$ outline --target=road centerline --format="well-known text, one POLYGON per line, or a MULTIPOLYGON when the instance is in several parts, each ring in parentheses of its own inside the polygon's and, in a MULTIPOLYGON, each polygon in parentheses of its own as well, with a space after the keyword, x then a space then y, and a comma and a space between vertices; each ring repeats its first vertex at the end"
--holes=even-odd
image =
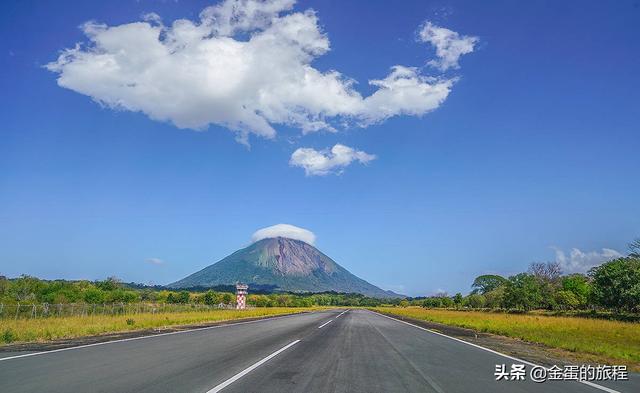
POLYGON ((318 329, 322 328, 333 321, 333 319, 332 319, 328 321, 319 326, 318 325, 318 329))
POLYGON ((257 362, 233 376, 206 392, 209 393, 215 393, 219 392, 225 388, 249 373, 260 366, 284 351, 301 341, 299 339, 290 343, 257 362))

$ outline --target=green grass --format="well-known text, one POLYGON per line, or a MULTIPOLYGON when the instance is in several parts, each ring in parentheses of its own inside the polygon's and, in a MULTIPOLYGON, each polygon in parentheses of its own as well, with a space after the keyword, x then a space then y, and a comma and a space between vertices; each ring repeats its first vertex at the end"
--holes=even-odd
POLYGON ((636 369, 640 368, 640 323, 571 317, 500 313, 476 311, 463 311, 415 308, 378 307, 373 309, 384 313, 399 315, 421 320, 431 321, 520 339, 570 351, 575 353, 592 355, 593 359, 609 363, 613 361, 621 362, 636 369))
POLYGON ((256 308, 244 310, 220 310, 179 312, 165 313, 106 316, 102 315, 79 317, 57 317, 34 319, 22 319, 14 320, 10 319, 0 320, 0 346, 10 343, 23 342, 44 342, 52 340, 130 331, 173 326, 199 324, 223 321, 303 312, 317 309, 315 308, 297 308, 276 307, 272 308, 256 308))

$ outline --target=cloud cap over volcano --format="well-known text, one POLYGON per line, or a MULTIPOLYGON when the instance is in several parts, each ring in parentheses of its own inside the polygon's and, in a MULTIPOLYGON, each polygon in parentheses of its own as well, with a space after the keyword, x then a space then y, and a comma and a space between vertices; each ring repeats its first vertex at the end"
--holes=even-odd
POLYGON ((257 230, 251 237, 252 242, 256 242, 268 238, 272 238, 283 237, 302 241, 311 245, 315 245, 316 237, 314 233, 306 229, 288 224, 278 224, 257 230))

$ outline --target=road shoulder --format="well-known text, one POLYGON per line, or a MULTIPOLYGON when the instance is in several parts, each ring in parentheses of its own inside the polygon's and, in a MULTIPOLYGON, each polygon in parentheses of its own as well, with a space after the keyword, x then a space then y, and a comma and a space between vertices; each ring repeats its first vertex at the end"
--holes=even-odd
MULTIPOLYGON (((602 364, 596 360, 602 358, 586 354, 578 353, 556 348, 552 348, 542 344, 530 342, 514 338, 476 331, 472 329, 458 327, 435 322, 411 318, 390 313, 381 313, 376 310, 369 310, 380 314, 391 317, 398 320, 409 322, 418 326, 487 348, 514 357, 529 361, 530 362, 548 367, 555 365, 561 366, 572 364, 602 364)), ((620 362, 612 359, 608 364, 620 364, 620 362)))
POLYGON ((27 342, 7 344, 0 347, 0 359, 25 353, 36 352, 41 352, 108 342, 125 340, 185 331, 196 330, 234 324, 252 322, 263 320, 286 317, 296 315, 306 314, 313 311, 305 311, 296 313, 280 314, 257 317, 234 319, 204 323, 184 325, 169 326, 161 328, 135 330, 97 335, 77 337, 65 339, 42 342, 27 342))

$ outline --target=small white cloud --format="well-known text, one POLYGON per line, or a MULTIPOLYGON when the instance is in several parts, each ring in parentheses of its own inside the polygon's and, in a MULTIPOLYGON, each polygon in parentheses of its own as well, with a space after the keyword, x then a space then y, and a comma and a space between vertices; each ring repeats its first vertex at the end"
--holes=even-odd
POLYGON ((448 295, 447 291, 441 288, 438 288, 433 292, 433 296, 448 296, 448 295))
POLYGON ((257 230, 251 237, 252 242, 256 242, 263 239, 270 238, 283 237, 302 241, 311 245, 315 244, 316 237, 314 233, 306 229, 288 224, 279 224, 257 230))
POLYGON ((376 156, 341 144, 336 144, 329 150, 325 149, 319 151, 312 148, 298 148, 292 155, 290 159, 290 165, 300 167, 304 169, 307 176, 319 175, 322 176, 332 173, 341 174, 346 167, 355 161, 365 164, 377 158, 376 156))
POLYGON ((435 25, 430 22, 426 22, 422 27, 418 33, 418 40, 432 44, 436 49, 436 55, 438 58, 428 62, 428 64, 443 71, 445 71, 451 68, 458 69, 459 65, 458 61, 461 56, 473 52, 475 46, 479 41, 479 37, 468 36, 464 36, 454 31, 441 27, 435 25))
POLYGON ((616 258, 622 257, 622 254, 617 251, 612 249, 604 248, 600 251, 584 252, 574 247, 567 256, 564 251, 554 248, 557 260, 564 274, 581 273, 585 273, 590 269, 603 263, 616 258))
POLYGON ((165 263, 165 261, 161 259, 157 258, 150 258, 146 259, 146 262, 150 264, 157 265, 164 265, 165 263))
POLYGON ((407 292, 406 287, 405 285, 399 284, 384 284, 379 286, 381 288, 392 291, 398 294, 404 294, 407 292))
MULTIPOLYGON (((275 137, 274 123, 296 127, 307 133, 321 130, 336 131, 336 124, 354 124, 365 127, 399 115, 421 116, 439 107, 448 96, 456 78, 438 78, 422 75, 417 68, 395 65, 386 77, 369 81, 377 90, 365 98, 355 88, 356 82, 335 70, 323 71, 314 68, 312 61, 330 51, 330 43, 313 10, 293 12, 294 0, 225 0, 217 5, 205 8, 197 20, 179 19, 166 26, 156 13, 146 14, 139 22, 110 26, 93 22, 86 23, 81 27, 89 42, 64 50, 56 60, 46 65, 47 69, 58 74, 57 85, 87 96, 109 108, 143 113, 153 120, 170 122, 180 128, 203 130, 214 124, 233 130, 241 142, 248 143, 249 134, 270 138, 275 137)), ((460 37, 456 32, 426 24, 420 37, 436 46, 442 69, 457 65, 457 57, 472 50, 475 37, 460 37)))

